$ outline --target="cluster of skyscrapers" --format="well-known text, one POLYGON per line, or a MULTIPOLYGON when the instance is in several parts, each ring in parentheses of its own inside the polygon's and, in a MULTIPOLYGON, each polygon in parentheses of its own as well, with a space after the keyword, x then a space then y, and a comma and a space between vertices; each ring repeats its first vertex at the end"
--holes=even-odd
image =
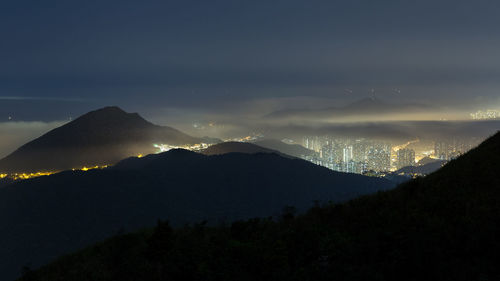
POLYGON ((307 159, 319 165, 338 171, 362 174, 367 171, 389 171, 391 167, 391 144, 384 142, 370 141, 363 139, 339 139, 327 137, 305 137, 303 141, 303 145, 308 148, 317 152, 317 156, 307 159))
POLYGON ((418 157, 414 149, 409 148, 405 146, 398 146, 394 145, 389 142, 361 139, 338 138, 325 136, 321 137, 317 136, 309 136, 303 138, 302 143, 303 146, 316 152, 315 156, 308 156, 304 158, 316 164, 338 171, 363 174, 372 172, 376 173, 383 173, 391 171, 395 171, 404 167, 417 165, 417 159, 427 156, 437 159, 444 160, 450 160, 455 158, 466 152, 476 146, 481 141, 477 139, 451 139, 434 141, 434 147, 426 151, 418 151, 418 157))
POLYGON ((448 140, 440 140, 435 142, 434 150, 434 154, 435 158, 443 160, 450 160, 455 158, 468 151, 477 145, 481 141, 474 139, 465 140, 463 139, 450 139, 448 140))
POLYGON ((415 151, 412 149, 404 148, 397 150, 397 156, 396 165, 398 169, 409 166, 413 166, 416 164, 415 161, 415 151))

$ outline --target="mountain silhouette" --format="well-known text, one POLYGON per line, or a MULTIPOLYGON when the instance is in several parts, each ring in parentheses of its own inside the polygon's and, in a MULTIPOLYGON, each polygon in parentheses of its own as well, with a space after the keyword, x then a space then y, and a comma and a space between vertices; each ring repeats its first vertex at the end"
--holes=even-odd
POLYGON ((241 142, 225 142, 213 145, 199 152, 206 155, 220 155, 230 153, 244 153, 248 154, 263 153, 274 153, 286 157, 291 157, 291 156, 274 149, 271 149, 260 146, 253 143, 241 142))
POLYGON ((297 144, 288 144, 279 140, 271 139, 265 139, 252 142, 255 144, 262 147, 278 151, 285 154, 299 158, 309 156, 313 156, 315 153, 315 151, 306 148, 301 145, 297 144))
POLYGON ((181 149, 175 149, 164 153, 149 155, 142 158, 132 157, 119 162, 116 166, 101 170, 79 171, 67 171, 52 175, 16 182, 0 189, 0 240, 3 244, 0 254, 0 276, 14 278, 22 266, 29 263, 33 266, 41 265, 60 255, 77 249, 115 234, 120 229, 133 230, 154 225, 158 218, 168 219, 175 225, 205 220, 212 222, 275 215, 286 205, 292 205, 303 211, 312 205, 314 200, 339 202, 361 195, 393 187, 392 183, 383 179, 335 172, 300 159, 286 158, 273 153, 233 153, 209 156, 181 149))
POLYGON ((498 240, 500 233, 500 132, 479 146, 449 163, 431 175, 405 183, 392 190, 358 198, 345 203, 312 207, 305 215, 294 216, 293 210, 285 209, 279 221, 271 221, 265 218, 241 221, 210 228, 202 223, 175 229, 160 221, 154 229, 115 237, 57 261, 35 272, 31 272, 21 281, 38 280, 87 280, 89 275, 99 280, 282 280, 386 280, 498 280, 499 273, 500 244, 498 240))
POLYGON ((179 145, 201 143, 201 139, 189 136, 173 128, 155 125, 147 121, 136 113, 128 113, 117 107, 106 107, 88 113, 24 145, 0 161, 0 172, 21 172, 58 171, 86 166, 111 165, 126 157, 141 154, 146 154, 155 152, 154 144, 166 144, 179 145))

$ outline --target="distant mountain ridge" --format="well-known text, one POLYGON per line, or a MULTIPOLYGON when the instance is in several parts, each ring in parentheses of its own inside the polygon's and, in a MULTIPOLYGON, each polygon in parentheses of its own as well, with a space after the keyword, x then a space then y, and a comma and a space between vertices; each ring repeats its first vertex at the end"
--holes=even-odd
POLYGON ((263 153, 273 153, 288 158, 292 156, 286 154, 278 150, 266 148, 253 143, 243 142, 225 142, 213 145, 199 152, 205 155, 220 155, 230 153, 244 153, 248 154, 263 153))
POLYGON ((6 157, 0 160, 0 172, 27 172, 50 171, 60 171, 84 166, 111 165, 124 158, 135 155, 155 152, 154 143, 162 143, 176 145, 193 144, 203 142, 200 138, 190 136, 170 127, 155 125, 145 120, 138 113, 128 113, 117 107, 107 107, 88 113, 60 127, 55 129, 24 145, 6 157))
POLYGON ((365 194, 392 188, 393 184, 383 179, 336 172, 299 159, 281 157, 274 153, 231 153, 209 156, 181 149, 175 149, 164 153, 150 155, 140 158, 132 157, 119 162, 116 166, 101 170, 81 171, 68 171, 52 175, 17 182, 0 189, 0 240, 2 244, 0 255, 0 276, 7 279, 15 277, 23 265, 30 264, 35 267, 47 262, 62 254, 70 252, 115 234, 120 229, 133 230, 154 225, 158 218, 169 219, 175 226, 207 219, 211 223, 261 216, 277 215, 285 205, 292 205, 302 211, 313 205, 314 200, 339 202, 365 194))
POLYGON ((285 154, 299 158, 310 156, 313 156, 315 153, 315 151, 306 148, 301 145, 297 144, 289 144, 279 140, 271 139, 264 139, 260 140, 253 142, 253 143, 262 147, 279 151, 285 154))
POLYGON ((255 154, 256 153, 274 153, 286 157, 290 157, 301 158, 314 155, 315 152, 297 144, 288 144, 278 140, 270 139, 266 139, 253 142, 225 142, 213 145, 199 152, 206 155, 217 155, 236 152, 241 153, 255 154))

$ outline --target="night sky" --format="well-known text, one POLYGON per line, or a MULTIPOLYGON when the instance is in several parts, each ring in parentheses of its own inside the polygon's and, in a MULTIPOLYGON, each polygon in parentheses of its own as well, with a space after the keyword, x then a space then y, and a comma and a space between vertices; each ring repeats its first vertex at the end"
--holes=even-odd
POLYGON ((173 124, 186 116, 189 120, 208 114, 233 114, 241 111, 266 113, 276 107, 301 104, 345 103, 375 94, 382 99, 423 103, 472 111, 487 106, 500 106, 499 90, 500 76, 500 6, 497 1, 294 1, 235 1, 3 1, 0 7, 0 122, 23 121, 64 121, 101 106, 118 105, 129 111, 137 111, 154 121, 173 124))

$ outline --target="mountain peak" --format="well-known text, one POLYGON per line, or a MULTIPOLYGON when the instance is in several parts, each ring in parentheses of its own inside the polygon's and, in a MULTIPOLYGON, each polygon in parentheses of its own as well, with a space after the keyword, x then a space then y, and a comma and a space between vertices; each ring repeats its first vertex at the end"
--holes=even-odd
POLYGON ((117 122, 139 122, 143 125, 147 124, 151 125, 151 123, 142 118, 138 113, 128 113, 124 111, 124 110, 117 106, 109 106, 86 113, 72 122, 85 121, 94 121, 102 124, 103 123, 116 121, 117 122))
POLYGON ((116 106, 110 106, 89 112, 66 124, 53 130, 34 140, 22 146, 17 150, 0 161, 0 171, 10 172, 23 172, 56 171, 86 166, 107 165, 113 164, 124 158, 141 154, 149 154, 157 151, 152 144, 159 143, 177 145, 200 143, 200 139, 187 135, 173 128, 152 124, 136 113, 128 113, 116 106))
POLYGON ((91 111, 83 115, 82 116, 103 115, 126 115, 130 114, 124 111, 124 110, 117 106, 108 106, 95 110, 91 111))
POLYGON ((105 106, 105 107, 98 109, 92 112, 115 112, 126 113, 125 111, 118 106, 105 106))

